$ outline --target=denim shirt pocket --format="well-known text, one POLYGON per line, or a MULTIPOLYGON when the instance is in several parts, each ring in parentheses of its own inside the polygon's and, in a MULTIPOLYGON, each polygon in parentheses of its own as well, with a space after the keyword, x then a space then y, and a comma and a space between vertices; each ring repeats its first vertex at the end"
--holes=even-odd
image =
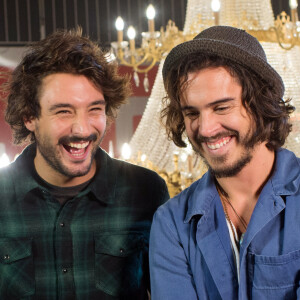
POLYGON ((251 299, 298 299, 297 294, 299 293, 300 273, 300 249, 287 254, 276 256, 269 256, 257 255, 253 253, 248 253, 248 262, 249 278, 252 291, 251 292, 251 299))
POLYGON ((143 274, 143 250, 145 243, 142 233, 130 232, 117 233, 105 233, 95 236, 95 273, 96 287, 108 294, 114 296, 127 295, 133 293, 140 287, 141 281, 143 274))
POLYGON ((0 292, 1 298, 5 296, 3 299, 12 299, 16 298, 18 299, 29 296, 34 295, 35 291, 34 268, 32 249, 32 238, 0 238, 0 292))

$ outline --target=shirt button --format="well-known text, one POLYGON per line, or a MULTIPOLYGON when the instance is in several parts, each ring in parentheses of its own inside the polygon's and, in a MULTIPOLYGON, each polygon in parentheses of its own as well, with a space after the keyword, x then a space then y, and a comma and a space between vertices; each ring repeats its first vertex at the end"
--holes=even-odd
POLYGON ((3 259, 4 257, 4 260, 9 260, 10 258, 11 257, 7 254, 8 255, 4 255, 3 259))
POLYGON ((68 269, 64 268, 62 269, 62 273, 64 273, 64 274, 68 272, 68 269))
POLYGON ((125 250, 121 248, 120 251, 121 254, 125 253, 125 250))
POLYGON ((62 221, 60 224, 61 227, 64 227, 65 225, 62 221))

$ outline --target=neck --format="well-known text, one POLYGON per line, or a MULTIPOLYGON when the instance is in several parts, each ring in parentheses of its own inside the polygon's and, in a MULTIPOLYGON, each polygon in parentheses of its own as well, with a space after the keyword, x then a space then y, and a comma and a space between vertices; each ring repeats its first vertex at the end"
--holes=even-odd
MULTIPOLYGON (((271 176, 275 159, 275 152, 267 149, 263 143, 254 148, 253 152, 253 156, 251 160, 236 176, 225 178, 218 178, 217 183, 240 217, 244 219, 248 225, 253 211, 261 191, 269 178, 271 176)), ((241 229, 242 228, 238 221, 234 216, 233 212, 229 210, 229 215, 236 227, 241 229)))
POLYGON ((272 171, 275 159, 275 152, 267 149, 264 144, 260 144, 255 148, 253 152, 253 156, 250 162, 236 175, 232 177, 220 178, 217 179, 219 186, 225 191, 229 198, 233 199, 237 197, 258 198, 260 193, 260 192, 272 173, 272 171))

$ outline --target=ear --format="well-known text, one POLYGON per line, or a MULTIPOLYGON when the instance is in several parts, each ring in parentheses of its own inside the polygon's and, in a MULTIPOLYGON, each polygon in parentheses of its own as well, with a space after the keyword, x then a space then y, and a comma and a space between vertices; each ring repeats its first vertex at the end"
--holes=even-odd
POLYGON ((36 127, 36 119, 34 118, 29 118, 31 119, 27 119, 25 120, 24 118, 24 124, 27 129, 32 132, 34 132, 36 127))

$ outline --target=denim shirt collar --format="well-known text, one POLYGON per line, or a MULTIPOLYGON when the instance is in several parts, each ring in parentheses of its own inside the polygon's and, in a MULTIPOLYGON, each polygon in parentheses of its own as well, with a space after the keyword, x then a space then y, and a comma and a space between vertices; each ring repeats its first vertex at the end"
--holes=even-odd
POLYGON ((276 159, 274 171, 272 176, 270 179, 275 195, 281 196, 286 195, 293 195, 299 190, 300 186, 300 159, 296 157, 294 153, 288 150, 284 149, 279 149, 276 153, 276 159))
MULTIPOLYGON (((288 150, 280 148, 275 154, 275 165, 273 173, 266 185, 271 183, 271 191, 274 195, 278 196, 291 195, 296 193, 300 187, 300 159, 296 157, 294 153, 288 150)), ((209 170, 199 181, 195 182, 191 188, 191 196, 189 200, 186 216, 184 222, 187 223, 196 215, 206 215, 212 207, 212 202, 216 199, 217 193, 213 177, 209 170)), ((270 192, 269 188, 267 192, 270 192)))
POLYGON ((217 192, 213 178, 210 171, 203 175, 202 179, 194 183, 191 190, 191 195, 190 199, 188 203, 188 207, 184 223, 188 223, 194 216, 199 215, 206 215, 209 211, 211 209, 212 205, 211 205, 218 193, 217 192))

